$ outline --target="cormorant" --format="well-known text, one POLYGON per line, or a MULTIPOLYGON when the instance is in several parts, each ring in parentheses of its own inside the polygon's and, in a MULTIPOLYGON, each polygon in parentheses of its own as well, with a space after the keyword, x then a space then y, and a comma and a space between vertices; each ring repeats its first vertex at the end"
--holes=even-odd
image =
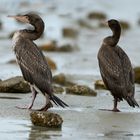
POLYGON ((44 95, 46 99, 46 103, 45 106, 40 109, 40 111, 45 111, 49 108, 52 107, 52 103, 49 101, 52 100, 56 105, 60 105, 62 107, 69 106, 53 94, 52 83, 52 74, 45 57, 41 51, 33 41, 39 38, 42 34, 44 30, 44 23, 40 16, 34 13, 28 13, 24 15, 9 16, 21 22, 30 24, 35 27, 34 28, 33 30, 28 30, 26 29, 20 30, 14 33, 13 40, 13 46, 14 50, 17 60, 17 62, 19 65, 24 78, 30 85, 33 96, 31 104, 26 108, 31 109, 34 103, 34 101, 38 92, 40 92, 44 95))
POLYGON ((135 99, 134 98, 135 87, 134 84, 134 71, 131 64, 129 57, 127 55, 117 44, 120 38, 121 32, 121 27, 118 21, 113 19, 112 19, 108 21, 108 25, 112 31, 114 35, 104 38, 101 48, 99 50, 98 55, 98 59, 100 71, 102 78, 106 86, 111 93, 114 98, 114 107, 112 110, 112 111, 117 112, 119 112, 119 109, 117 107, 117 102, 123 100, 124 98, 131 107, 139 106, 135 99))

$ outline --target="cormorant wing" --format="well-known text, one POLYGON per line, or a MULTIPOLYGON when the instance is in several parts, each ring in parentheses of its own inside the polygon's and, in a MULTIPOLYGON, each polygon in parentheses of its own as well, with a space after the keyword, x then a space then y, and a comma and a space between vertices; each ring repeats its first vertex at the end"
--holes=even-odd
POLYGON ((123 92, 124 88, 126 90, 132 90, 133 84, 133 74, 131 65, 130 61, 128 57, 123 50, 119 47, 118 46, 114 47, 106 46, 102 46, 99 51, 98 56, 100 70, 103 80, 107 87, 109 89, 113 92, 123 92))
POLYGON ((126 90, 130 90, 133 94, 134 92, 134 84, 135 80, 134 71, 131 64, 130 60, 126 53, 118 46, 117 45, 117 49, 120 59, 121 59, 121 63, 123 67, 123 70, 124 76, 126 80, 126 84, 128 89, 126 90), (132 89, 133 87, 133 91, 131 91, 132 89))
POLYGON ((45 58, 42 52, 41 51, 34 43, 27 39, 21 38, 15 44, 15 49, 14 49, 16 54, 18 65, 19 63, 24 79, 27 81, 31 84, 35 85, 37 87, 43 92, 48 92, 46 93, 51 94, 52 91, 51 86, 52 78, 52 74, 45 58))

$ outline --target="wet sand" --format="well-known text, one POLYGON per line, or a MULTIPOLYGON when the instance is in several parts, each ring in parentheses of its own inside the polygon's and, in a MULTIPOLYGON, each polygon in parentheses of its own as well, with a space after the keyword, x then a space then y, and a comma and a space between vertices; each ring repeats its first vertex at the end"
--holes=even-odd
MULTIPOLYGON (((140 132, 139 128, 140 124, 140 111, 138 107, 134 109, 129 107, 125 101, 120 103, 119 107, 122 112, 116 113, 108 111, 102 111, 98 109, 111 109, 113 104, 112 100, 112 96, 111 96, 105 91, 102 93, 98 93, 97 97, 69 95, 56 95, 58 96, 70 105, 70 107, 63 109, 60 107, 53 106, 55 107, 49 110, 51 112, 57 113, 62 116, 64 123, 63 121, 62 129, 49 129, 41 127, 36 127, 31 124, 30 117, 30 111, 18 109, 14 106, 22 105, 23 106, 28 104, 31 100, 30 95, 32 94, 9 94, 1 93, 0 96, 22 98, 20 99, 0 99, 1 105, 1 113, 0 111, 1 122, 4 127, 0 127, 0 135, 4 138, 13 137, 9 139, 18 139, 16 138, 25 139, 42 139, 46 138, 51 139, 58 139, 62 140, 71 139, 83 140, 88 139, 123 139, 121 140, 128 139, 132 139, 134 140, 140 138, 140 132)), ((38 95, 34 108, 38 108, 42 106, 44 99, 42 95, 38 95)), ((140 97, 138 93, 136 97, 140 97)), ((137 101, 140 103, 140 100, 137 101)))
MULTIPOLYGON (((0 33, 0 71, 0 79, 4 80, 5 79, 16 76, 21 74, 19 67, 11 64, 6 64, 10 60, 15 59, 14 53, 12 50, 12 43, 8 36, 11 32, 26 27, 17 23, 10 19, 7 19, 7 15, 14 14, 24 13, 30 9, 30 11, 36 10, 44 20, 46 25, 44 38, 36 41, 37 45, 45 44, 49 40, 55 40, 59 43, 71 43, 78 46, 78 50, 71 53, 43 52, 57 63, 57 70, 53 71, 53 75, 57 73, 65 73, 68 79, 80 84, 88 85, 93 88, 94 80, 101 79, 98 66, 97 57, 97 53, 104 37, 108 36, 112 32, 107 28, 96 28, 90 29, 79 27, 76 20, 81 19, 87 21, 87 14, 93 11, 101 11, 107 14, 107 19, 113 18, 125 20, 130 23, 131 27, 128 31, 123 32, 119 43, 129 56, 134 67, 140 65, 140 43, 139 39, 140 35, 140 30, 138 22, 140 10, 139 9, 139 0, 128 2, 128 0, 116 0, 112 1, 96 0, 93 1, 89 0, 81 2, 82 1, 70 1, 61 0, 61 5, 59 0, 49 1, 28 1, 26 0, 21 3, 17 0, 6 0, 0 2, 0 8, 1 10, 0 15, 4 26, 0 33), (74 39, 67 39, 62 36, 62 28, 65 26, 76 27, 79 33, 78 37, 74 39)), ((113 99, 108 91, 103 90, 98 92, 96 97, 69 95, 57 95, 71 106, 64 109, 56 106, 48 111, 60 114, 64 121, 61 129, 49 129, 41 127, 37 127, 33 126, 30 120, 30 111, 17 109, 15 106, 21 105, 27 105, 31 102, 30 94, 20 94, 0 93, 0 139, 13 140, 19 139, 22 140, 41 140, 45 139, 58 140, 73 140, 71 139, 80 140, 119 140, 140 140, 140 109, 138 108, 132 109, 125 101, 120 103, 119 104, 119 108, 122 112, 117 113, 98 110, 101 109, 112 109, 113 103, 113 99), (8 99, 8 97, 12 98, 14 99, 8 99)), ((45 101, 41 95, 38 95, 34 108, 38 108, 42 106, 45 101)), ((140 105, 140 86, 136 84, 136 99, 140 105)), ((92 25, 94 22, 88 21, 92 25)))

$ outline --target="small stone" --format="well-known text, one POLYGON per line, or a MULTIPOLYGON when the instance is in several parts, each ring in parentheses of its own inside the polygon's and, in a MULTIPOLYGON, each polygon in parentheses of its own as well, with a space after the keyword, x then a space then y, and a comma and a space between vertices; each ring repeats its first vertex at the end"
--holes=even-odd
POLYGON ((39 126, 51 128, 61 128, 63 121, 62 117, 59 115, 54 113, 46 112, 39 112, 35 111, 30 113, 31 121, 35 126, 39 126))
POLYGON ((57 47, 57 45, 56 41, 51 41, 45 44, 40 46, 39 48, 44 51, 56 51, 57 47))
POLYGON ((82 95, 95 96, 98 94, 93 90, 87 86, 83 85, 73 85, 75 86, 66 87, 66 93, 77 95, 82 95))
POLYGON ((59 74, 54 76, 53 77, 53 82, 60 85, 64 86, 68 86, 75 85, 75 83, 73 83, 67 80, 65 75, 62 73, 59 74))
POLYGON ((53 77, 53 82, 57 84, 64 85, 65 85, 66 79, 65 75, 62 73, 59 74, 54 76, 53 77))
POLYGON ((54 93, 63 93, 64 91, 63 87, 58 86, 54 85, 53 84, 53 89, 54 93))
POLYGON ((10 60, 6 63, 11 64, 17 64, 16 60, 14 59, 10 60))
POLYGON ((48 57, 46 57, 46 59, 50 68, 53 70, 56 70, 57 68, 56 64, 53 60, 48 57))
POLYGON ((62 29, 62 33, 64 37, 68 37, 73 38, 77 37, 78 33, 78 31, 77 30, 70 27, 66 27, 62 29))
POLYGON ((104 80, 97 80, 95 83, 95 89, 107 89, 103 81, 104 80))
POLYGON ((80 19, 77 21, 79 26, 83 28, 93 29, 94 28, 90 23, 83 19, 80 19))
POLYGON ((105 20, 107 17, 105 13, 101 12, 91 12, 88 14, 88 18, 91 19, 101 20, 105 20))
POLYGON ((130 24, 126 21, 119 21, 120 24, 123 30, 127 30, 130 29, 130 24))
POLYGON ((0 31, 3 27, 2 21, 1 20, 0 23, 0 31))
POLYGON ((73 50, 72 46, 69 44, 65 44, 57 48, 57 51, 62 52, 72 52, 73 50))
POLYGON ((0 92, 13 93, 26 93, 30 92, 30 87, 28 83, 24 80, 22 76, 17 76, 12 78, 11 78, 0 82, 0 92))
POLYGON ((135 77, 135 83, 136 83, 140 84, 140 67, 136 67, 135 69, 134 67, 135 77))

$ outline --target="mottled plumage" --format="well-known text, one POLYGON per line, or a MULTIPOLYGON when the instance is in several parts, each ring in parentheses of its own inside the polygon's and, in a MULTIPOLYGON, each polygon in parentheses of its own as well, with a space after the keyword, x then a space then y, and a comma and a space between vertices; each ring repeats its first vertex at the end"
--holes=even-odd
POLYGON ((35 99, 38 92, 41 92, 46 98, 46 102, 45 106, 40 109, 41 110, 46 111, 49 107, 53 106, 52 105, 50 101, 51 100, 57 105, 59 105, 63 107, 67 106, 69 106, 53 94, 52 83, 52 74, 50 69, 47 63, 46 59, 41 51, 36 45, 33 41, 34 40, 35 40, 41 36, 44 30, 44 23, 41 18, 37 15, 33 13, 29 13, 25 15, 11 16, 9 17, 12 17, 22 22, 28 23, 34 26, 34 30, 28 30, 26 29, 17 31, 14 35, 13 38, 13 45, 14 51, 16 55, 17 61, 19 65, 22 72, 24 78, 31 86, 31 90, 33 94, 33 97, 31 105, 27 108, 31 109, 33 105, 35 99))
POLYGON ((133 107, 138 106, 139 106, 135 100, 134 97, 135 88, 134 85, 134 72, 129 58, 127 55, 117 44, 119 40, 121 32, 121 28, 118 21, 114 20, 109 20, 108 23, 109 26, 113 32, 113 35, 105 38, 101 47, 98 53, 98 57, 100 72, 103 80, 106 86, 110 91, 114 98, 114 106, 113 111, 119 111, 117 108, 117 102, 124 99, 128 102, 129 105, 133 107))

